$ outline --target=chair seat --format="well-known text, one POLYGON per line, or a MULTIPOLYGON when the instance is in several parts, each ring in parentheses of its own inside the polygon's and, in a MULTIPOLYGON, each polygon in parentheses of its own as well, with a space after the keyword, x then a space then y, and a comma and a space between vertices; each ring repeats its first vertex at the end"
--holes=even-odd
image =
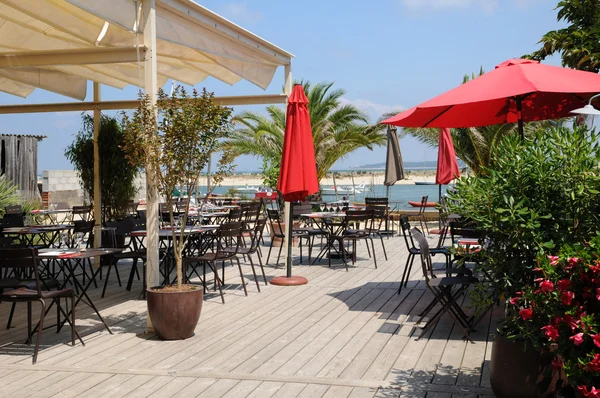
POLYGON ((370 232, 366 230, 361 230, 347 229, 344 233, 344 237, 347 238, 359 238, 368 237, 370 234, 370 232))
MULTIPOLYGON (((21 279, 14 277, 9 278, 0 279, 0 289, 10 289, 27 288, 33 290, 36 288, 36 283, 34 279, 21 279)), ((61 285, 57 280, 53 279, 44 279, 40 281, 41 283, 41 287, 44 289, 51 290, 61 285)))
POLYGON ((18 299, 29 300, 38 297, 42 299, 50 298, 65 297, 73 297, 73 290, 71 289, 54 290, 46 291, 41 291, 41 297, 37 291, 23 287, 18 289, 7 292, 0 295, 0 300, 14 299, 18 299))
POLYGON ((128 251, 130 252, 125 252, 117 253, 113 254, 113 257, 119 259, 136 259, 134 258, 142 259, 146 259, 147 256, 146 251, 128 251))
POLYGON ((224 260, 229 259, 235 257, 236 252, 227 252, 221 251, 219 254, 215 253, 207 253, 201 256, 189 257, 185 257, 183 261, 190 262, 214 261, 224 260))

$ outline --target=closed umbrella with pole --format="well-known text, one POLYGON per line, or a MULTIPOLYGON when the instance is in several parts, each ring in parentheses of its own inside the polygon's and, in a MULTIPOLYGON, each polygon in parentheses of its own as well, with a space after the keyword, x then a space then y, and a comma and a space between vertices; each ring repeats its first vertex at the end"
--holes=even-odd
POLYGON ((436 177, 436 184, 438 184, 439 190, 439 199, 441 202, 441 186, 449 184, 453 179, 458 178, 460 174, 453 143, 449 128, 441 128, 440 132, 438 150, 436 177))
POLYGON ((396 128, 388 127, 387 132, 387 147, 386 164, 384 184, 386 187, 386 195, 389 200, 389 187, 395 184, 397 181, 405 178, 401 153, 396 128))
MULTIPOLYGON (((288 101, 286 116, 286 125, 278 185, 278 189, 286 202, 291 202, 303 201, 306 197, 319 191, 310 117, 307 105, 308 100, 301 85, 297 84, 293 88, 288 101)), ((291 209, 286 223, 285 242, 287 251, 286 262, 286 275, 273 278, 270 283, 278 285, 298 285, 307 283, 306 277, 292 276, 292 236, 293 212, 291 209)))

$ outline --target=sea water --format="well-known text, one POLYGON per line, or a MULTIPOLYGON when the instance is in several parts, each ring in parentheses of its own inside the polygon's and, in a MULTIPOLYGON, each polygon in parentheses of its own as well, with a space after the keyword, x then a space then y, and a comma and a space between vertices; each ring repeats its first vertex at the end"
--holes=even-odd
MULTIPOLYGON (((404 184, 400 184, 389 187, 389 199, 392 208, 401 209, 411 208, 407 201, 420 202, 423 196, 428 196, 428 201, 435 202, 439 201, 439 189, 438 185, 426 185, 404 184)), ((386 187, 383 185, 375 185, 373 186, 367 186, 365 192, 349 195, 348 200, 352 202, 364 202, 364 197, 386 197, 386 187)), ((237 187, 231 186, 222 186, 214 188, 214 193, 219 194, 224 194, 237 187)), ((328 195, 323 197, 324 202, 331 202, 336 201, 336 195, 328 195)), ((441 194, 444 195, 448 186, 442 184, 441 189, 441 194)), ((345 194, 338 194, 338 200, 341 200, 345 194)), ((245 195, 249 197, 252 195, 245 195)))

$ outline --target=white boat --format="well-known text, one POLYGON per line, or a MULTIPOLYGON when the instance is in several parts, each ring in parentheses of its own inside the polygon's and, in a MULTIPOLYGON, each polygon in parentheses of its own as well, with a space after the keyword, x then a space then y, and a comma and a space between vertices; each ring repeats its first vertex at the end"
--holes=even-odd
MULTIPOLYGON (((337 186, 337 195, 350 195, 359 194, 365 191, 370 190, 365 184, 361 184, 357 186, 337 186)), ((321 196, 336 196, 336 188, 332 186, 331 188, 321 188, 321 196)))
POLYGON ((235 187, 235 189, 239 194, 253 195, 258 192, 272 192, 272 189, 264 187, 249 186, 247 185, 244 187, 235 187))

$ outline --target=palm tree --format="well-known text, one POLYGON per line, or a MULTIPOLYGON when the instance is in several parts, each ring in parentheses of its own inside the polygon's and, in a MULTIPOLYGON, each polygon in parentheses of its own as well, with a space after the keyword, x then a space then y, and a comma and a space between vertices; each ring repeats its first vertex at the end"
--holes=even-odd
MULTIPOLYGON (((308 82, 300 82, 309 100, 308 106, 312 128, 318 179, 321 180, 335 163, 357 149, 362 148, 372 149, 386 143, 385 126, 379 125, 370 125, 364 112, 350 104, 342 104, 341 99, 346 91, 339 89, 332 89, 333 83, 320 82, 313 86, 308 82)), ((231 119, 238 127, 223 145, 231 147, 239 154, 249 154, 263 159, 263 170, 272 176, 266 179, 271 187, 276 182, 282 151, 285 126, 285 110, 277 106, 267 106, 266 115, 246 111, 238 114, 231 119)))
POLYGON ((546 33, 539 42, 543 47, 526 57, 542 60, 555 53, 560 53, 563 66, 598 73, 600 69, 600 2, 596 0, 561 0, 557 6, 558 11, 557 20, 569 23, 567 27, 546 33))

